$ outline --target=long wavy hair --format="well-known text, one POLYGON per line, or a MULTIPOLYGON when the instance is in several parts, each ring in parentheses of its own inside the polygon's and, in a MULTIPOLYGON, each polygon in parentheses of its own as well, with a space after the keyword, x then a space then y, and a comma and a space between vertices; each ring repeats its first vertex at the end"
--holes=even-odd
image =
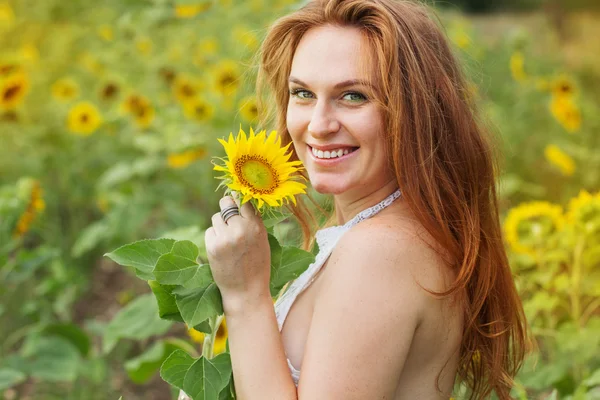
MULTIPOLYGON (((457 271, 457 278, 445 292, 429 292, 440 298, 460 293, 463 297, 464 323, 457 377, 469 387, 471 400, 488 398, 493 391, 502 400, 509 399, 514 377, 532 346, 521 302, 515 287, 502 238, 495 181, 499 168, 498 144, 479 117, 462 71, 432 10, 425 5, 407 1, 381 0, 315 0, 276 21, 269 29, 260 50, 257 89, 261 111, 266 101, 275 106, 267 120, 275 125, 285 145, 292 140, 285 124, 289 97, 288 80, 295 51, 303 35, 310 29, 326 25, 358 28, 369 45, 376 70, 374 99, 381 106, 385 127, 384 131, 390 164, 406 202, 421 224, 449 255, 449 265, 457 271)), ((302 227, 304 248, 312 244, 316 220, 310 206, 301 201, 290 207, 302 227)), ((299 159, 294 152, 292 159, 299 159)))

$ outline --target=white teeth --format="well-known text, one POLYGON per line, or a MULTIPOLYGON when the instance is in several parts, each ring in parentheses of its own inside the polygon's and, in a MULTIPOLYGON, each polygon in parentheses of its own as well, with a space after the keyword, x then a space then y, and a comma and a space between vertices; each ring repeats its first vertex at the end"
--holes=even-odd
POLYGON ((312 152, 315 157, 320 158, 327 159, 332 158, 341 157, 350 153, 351 151, 352 150, 346 149, 342 149, 331 151, 326 151, 318 150, 314 148, 312 148, 312 152))

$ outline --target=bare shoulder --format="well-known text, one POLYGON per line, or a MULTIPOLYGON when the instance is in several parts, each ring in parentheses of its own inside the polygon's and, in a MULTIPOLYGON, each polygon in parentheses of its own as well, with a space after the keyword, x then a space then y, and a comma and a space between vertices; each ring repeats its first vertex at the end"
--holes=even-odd
POLYGON ((412 229, 386 223, 386 218, 371 218, 356 225, 343 235, 330 256, 316 300, 302 364, 300 383, 298 388, 299 398, 343 398, 348 400, 370 398, 393 398, 401 375, 421 323, 427 319, 427 310, 431 308, 431 298, 421 286, 431 290, 440 291, 440 278, 436 270, 442 268, 441 261, 436 252, 426 245, 412 229), (377 346, 372 346, 373 340, 377 340, 377 346))
MULTIPOLYGON (((365 261, 352 264, 354 268, 365 268, 398 280, 394 282, 405 289, 419 287, 419 285, 432 291, 445 291, 453 279, 453 274, 447 262, 447 256, 444 249, 438 244, 416 220, 409 218, 394 218, 391 222, 389 218, 371 218, 358 224, 351 229, 341 238, 331 258, 335 261, 341 253, 345 254, 344 258, 365 261)), ((421 289, 416 292, 427 293, 421 289)))

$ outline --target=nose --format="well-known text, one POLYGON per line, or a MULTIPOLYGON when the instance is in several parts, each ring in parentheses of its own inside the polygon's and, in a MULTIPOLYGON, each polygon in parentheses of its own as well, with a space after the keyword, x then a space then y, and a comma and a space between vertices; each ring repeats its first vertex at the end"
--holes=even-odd
POLYGON ((340 124, 336 117, 334 112, 326 102, 324 102, 315 106, 311 119, 308 126, 308 130, 311 135, 315 137, 322 137, 332 133, 337 132, 340 128, 340 124))

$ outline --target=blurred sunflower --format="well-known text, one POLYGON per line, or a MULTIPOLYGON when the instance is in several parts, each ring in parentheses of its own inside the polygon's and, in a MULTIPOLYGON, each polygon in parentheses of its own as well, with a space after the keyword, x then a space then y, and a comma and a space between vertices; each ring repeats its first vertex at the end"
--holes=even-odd
POLYGON ((175 15, 178 18, 192 18, 197 15, 210 9, 212 4, 208 1, 203 3, 198 4, 176 5, 174 9, 175 15))
POLYGON ((226 60, 219 63, 214 70, 214 83, 216 91, 223 96, 230 96, 236 93, 239 87, 241 75, 238 67, 236 63, 230 60, 226 60))
POLYGON ((170 168, 175 169, 181 169, 186 167, 192 163, 200 159, 204 158, 207 154, 206 148, 201 147, 201 148, 192 149, 177 153, 172 153, 168 155, 167 159, 167 163, 170 168))
POLYGON ((259 47, 259 41, 255 33, 245 27, 241 26, 235 26, 232 31, 232 37, 235 43, 239 43, 245 46, 246 50, 254 51, 259 47))
POLYGON ((148 99, 144 96, 137 94, 131 94, 125 99, 121 105, 121 110, 133 116, 136 124, 141 128, 147 128, 153 122, 155 115, 155 110, 148 99))
POLYGON ((51 92, 53 97, 60 101, 68 101, 78 97, 80 91, 79 86, 76 81, 71 78, 62 78, 57 81, 53 84, 51 88, 51 92))
POLYGON ((30 87, 30 82, 28 76, 23 72, 19 72, 8 75, 5 79, 0 80, 0 109, 9 110, 15 109, 21 103, 28 92, 30 87))
POLYGON ((217 54, 218 48, 218 43, 216 39, 212 37, 208 37, 210 38, 205 38, 199 42, 193 52, 192 61, 195 66, 201 68, 205 67, 209 59, 217 54))
POLYGON ((506 239, 512 250, 518 253, 534 255, 535 249, 544 243, 548 237, 561 230, 564 224, 564 218, 561 206, 542 201, 525 202, 510 210, 504 222, 504 230, 506 239))
POLYGON ((572 198, 569 203, 566 217, 568 222, 581 230, 587 234, 596 234, 600 233, 600 191, 593 195, 582 189, 577 197, 572 198))
POLYGON ((183 104, 184 112, 187 118, 196 121, 202 122, 210 120, 214 113, 214 107, 210 103, 198 98, 193 98, 183 104))
POLYGON ((88 52, 84 52, 78 56, 77 63, 83 68, 89 72, 95 75, 100 76, 105 72, 105 68, 103 64, 99 62, 97 58, 92 54, 88 52))
POLYGON ((67 125, 69 130, 74 133, 86 136, 89 135, 98 129, 102 122, 102 118, 98 109, 90 102, 85 101, 77 104, 71 108, 67 118, 67 125))
POLYGON ((42 196, 43 192, 39 181, 33 181, 29 200, 25 210, 17 222, 13 235, 16 238, 21 237, 27 233, 32 223, 38 214, 40 214, 45 208, 45 203, 42 196))
POLYGON ((99 26, 97 30, 99 37, 108 42, 113 41, 114 37, 114 35, 113 28, 109 25, 104 24, 100 26, 99 26))
POLYGON ((559 169, 563 175, 568 176, 572 176, 575 171, 576 167, 574 160, 559 147, 555 145, 551 144, 545 147, 544 154, 547 161, 559 169))
POLYGON ((14 22, 15 16, 14 12, 12 8, 9 3, 5 2, 1 2, 3 3, 0 3, 0 22, 4 25, 9 26, 14 22))
POLYGON ((120 90, 120 88, 118 84, 114 82, 108 82, 101 86, 99 96, 103 101, 111 101, 115 99, 119 94, 120 90))
POLYGON ((549 107, 552 114, 557 121, 570 133, 575 133, 580 129, 581 123, 581 112, 571 96, 561 96, 553 95, 549 107))
POLYGON ((135 40, 135 46, 138 52, 144 56, 147 56, 151 54, 153 50, 154 45, 151 39, 147 37, 140 37, 135 40))
POLYGON ((0 63, 0 77, 6 77, 13 74, 21 72, 23 72, 23 68, 21 65, 13 63, 0 63))
POLYGON ((38 61, 39 59, 39 52, 37 48, 34 44, 29 43, 22 46, 19 51, 21 58, 22 59, 30 63, 34 63, 38 61))
POLYGON ((468 34, 462 29, 455 29, 451 35, 450 37, 452 42, 459 48, 464 50, 468 48, 471 44, 471 40, 468 34))
POLYGON ((240 101, 240 113, 244 119, 248 122, 252 123, 257 121, 258 115, 258 108, 256 98, 253 96, 248 96, 240 101))
POLYGON ((202 87, 200 83, 194 79, 188 76, 182 75, 176 75, 172 88, 172 90, 174 95, 178 101, 184 104, 189 101, 195 98, 197 94, 201 91, 202 87))
POLYGON ((557 97, 570 97, 575 95, 577 91, 576 86, 572 78, 564 74, 559 76, 550 82, 550 89, 553 95, 557 97))
POLYGON ((524 69, 524 57, 521 51, 516 51, 511 55, 510 62, 510 68, 513 79, 518 82, 522 82, 526 80, 527 76, 524 69))
POLYGON ((297 177, 303 179, 302 175, 295 175, 299 170, 303 169, 301 161, 288 161, 292 153, 287 153, 291 143, 281 148, 281 139, 274 130, 267 137, 265 129, 255 134, 251 127, 249 138, 241 128, 236 138, 230 133, 228 141, 218 139, 225 149, 227 158, 216 158, 224 162, 223 166, 214 164, 214 170, 226 173, 216 179, 223 179, 219 186, 227 186, 229 190, 239 192, 242 204, 252 200, 260 211, 265 202, 270 207, 279 207, 290 200, 296 205, 295 195, 305 193, 306 186, 302 183, 292 180, 297 177))

